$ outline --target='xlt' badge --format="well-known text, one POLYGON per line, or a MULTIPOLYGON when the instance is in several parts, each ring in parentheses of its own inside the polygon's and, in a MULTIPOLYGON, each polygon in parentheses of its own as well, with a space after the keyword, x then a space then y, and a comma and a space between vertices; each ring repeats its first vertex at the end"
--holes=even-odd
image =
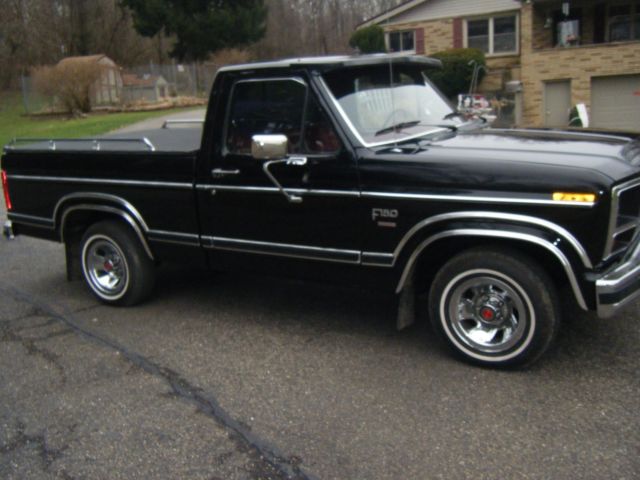
POLYGON ((396 222, 392 220, 398 219, 399 213, 397 209, 372 208, 372 220, 377 221, 377 225, 381 227, 394 228, 397 226, 396 222))

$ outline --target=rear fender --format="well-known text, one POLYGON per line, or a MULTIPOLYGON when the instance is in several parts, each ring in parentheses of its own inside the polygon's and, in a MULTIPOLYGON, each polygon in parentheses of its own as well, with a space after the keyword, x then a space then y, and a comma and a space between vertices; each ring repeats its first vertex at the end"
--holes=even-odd
POLYGON ((63 197, 57 204, 54 211, 54 219, 56 230, 62 243, 66 243, 68 235, 65 231, 69 228, 70 221, 75 214, 83 212, 95 212, 118 217, 130 226, 140 241, 147 255, 153 260, 154 256, 146 237, 149 229, 141 214, 128 201, 113 195, 98 193, 75 193, 63 197))

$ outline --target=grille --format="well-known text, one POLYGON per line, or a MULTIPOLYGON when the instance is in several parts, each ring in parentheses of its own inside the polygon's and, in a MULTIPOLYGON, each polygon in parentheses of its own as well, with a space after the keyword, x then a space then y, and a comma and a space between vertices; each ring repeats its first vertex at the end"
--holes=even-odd
POLYGON ((620 185, 614 188, 612 192, 612 202, 611 217, 608 241, 605 252, 605 259, 625 251, 629 248, 636 238, 640 231, 640 180, 635 180, 620 185))

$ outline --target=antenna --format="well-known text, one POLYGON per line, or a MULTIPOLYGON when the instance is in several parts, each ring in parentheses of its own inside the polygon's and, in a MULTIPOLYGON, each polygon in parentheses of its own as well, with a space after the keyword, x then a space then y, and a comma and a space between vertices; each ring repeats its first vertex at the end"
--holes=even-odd
MULTIPOLYGON (((389 87, 390 85, 391 103, 392 110, 391 115, 391 124, 392 126, 396 125, 395 115, 396 111, 395 109, 394 94, 393 85, 394 87, 393 74, 393 63, 391 55, 389 56, 389 64, 390 80, 389 87)), ((396 133, 394 128, 394 145, 397 149, 398 146, 396 133)))

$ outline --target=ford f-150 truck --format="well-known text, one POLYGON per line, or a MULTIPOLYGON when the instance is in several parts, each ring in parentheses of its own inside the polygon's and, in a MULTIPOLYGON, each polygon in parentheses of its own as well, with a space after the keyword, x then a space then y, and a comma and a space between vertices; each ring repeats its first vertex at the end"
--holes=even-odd
POLYGON ((110 305, 132 305, 149 297, 154 285, 154 269, 159 262, 191 262, 213 268, 258 271, 372 285, 398 294, 398 327, 413 323, 418 294, 428 294, 429 320, 453 350, 470 362, 496 366, 519 365, 534 362, 550 345, 560 325, 559 301, 571 301, 606 318, 637 297, 640 289, 640 142, 632 136, 587 132, 490 128, 481 118, 466 118, 455 112, 428 79, 439 61, 420 56, 367 55, 286 60, 221 68, 214 82, 199 149, 155 148, 150 140, 102 139, 80 142, 29 139, 7 145, 2 158, 2 179, 8 214, 5 236, 28 235, 64 243, 68 278, 83 277, 96 298, 110 305))

